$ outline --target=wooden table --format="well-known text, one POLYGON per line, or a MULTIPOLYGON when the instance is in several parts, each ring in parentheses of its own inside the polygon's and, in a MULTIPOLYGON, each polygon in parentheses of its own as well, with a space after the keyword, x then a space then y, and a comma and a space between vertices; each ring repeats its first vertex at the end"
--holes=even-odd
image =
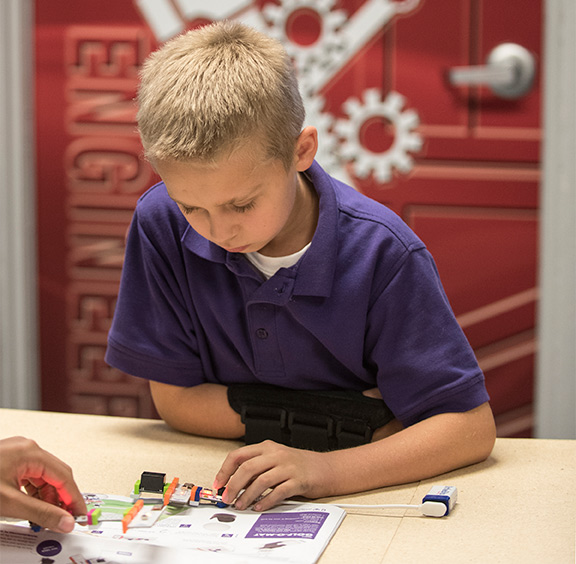
MULTIPOLYGON (((322 500, 328 502, 375 504, 418 504, 432 485, 455 485, 458 489, 458 504, 450 516, 439 519, 422 517, 411 511, 392 509, 387 510, 349 509, 346 518, 320 560, 321 563, 440 563, 571 564, 575 564, 576 508, 576 440, 498 439, 491 457, 486 462, 417 483, 371 491, 367 493, 322 500)), ((0 438, 18 435, 29 437, 72 466, 81 491, 128 495, 143 470, 158 471, 209 487, 226 454, 241 443, 193 436, 172 430, 162 421, 154 420, 16 410, 0 409, 0 438)))

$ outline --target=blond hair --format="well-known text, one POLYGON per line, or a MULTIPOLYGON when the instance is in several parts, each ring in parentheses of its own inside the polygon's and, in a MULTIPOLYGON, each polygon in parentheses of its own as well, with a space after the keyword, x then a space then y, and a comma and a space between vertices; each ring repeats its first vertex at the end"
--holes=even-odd
POLYGON ((261 137, 267 157, 280 158, 287 168, 292 165, 296 140, 301 131, 305 114, 293 66, 282 45, 277 41, 242 24, 226 21, 221 21, 183 34, 169 41, 147 59, 141 72, 141 80, 138 96, 139 107, 137 120, 146 155, 149 160, 192 160, 213 161, 226 152, 233 150, 256 135, 261 137))

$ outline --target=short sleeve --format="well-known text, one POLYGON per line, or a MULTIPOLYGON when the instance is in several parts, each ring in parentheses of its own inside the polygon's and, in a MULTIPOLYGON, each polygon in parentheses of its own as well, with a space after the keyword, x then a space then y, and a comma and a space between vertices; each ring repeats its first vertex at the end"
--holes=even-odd
POLYGON ((105 359, 107 363, 131 375, 180 386, 191 386, 204 382, 203 370, 194 329, 193 316, 193 307, 186 293, 187 277, 182 261, 180 239, 182 227, 178 220, 160 206, 153 206, 149 202, 136 208, 129 231, 120 288, 112 325, 109 334, 105 359))
POLYGON ((448 412, 463 412, 474 408, 489 400, 482 373, 472 350, 452 311, 442 286, 434 261, 426 248, 407 253, 396 273, 382 289, 375 293, 376 297, 370 311, 366 337, 366 349, 369 362, 377 374, 378 386, 386 403, 405 425, 410 425, 436 414, 448 412))

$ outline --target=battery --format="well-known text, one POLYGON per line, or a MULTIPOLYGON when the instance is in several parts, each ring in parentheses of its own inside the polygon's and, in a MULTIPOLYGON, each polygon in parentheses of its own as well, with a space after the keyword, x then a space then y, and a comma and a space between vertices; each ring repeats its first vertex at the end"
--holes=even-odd
POLYGON ((457 501, 457 488, 454 486, 433 486, 422 500, 423 505, 429 502, 441 503, 446 507, 445 511, 442 516, 448 515, 455 505, 457 501))

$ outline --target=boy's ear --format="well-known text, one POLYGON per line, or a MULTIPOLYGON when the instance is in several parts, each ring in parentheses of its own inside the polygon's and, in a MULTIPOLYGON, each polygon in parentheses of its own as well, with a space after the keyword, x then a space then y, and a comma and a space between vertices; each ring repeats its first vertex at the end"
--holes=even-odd
POLYGON ((312 164, 318 149, 318 136, 317 129, 312 126, 306 126, 299 135, 296 146, 295 158, 297 171, 301 172, 307 170, 312 164))

